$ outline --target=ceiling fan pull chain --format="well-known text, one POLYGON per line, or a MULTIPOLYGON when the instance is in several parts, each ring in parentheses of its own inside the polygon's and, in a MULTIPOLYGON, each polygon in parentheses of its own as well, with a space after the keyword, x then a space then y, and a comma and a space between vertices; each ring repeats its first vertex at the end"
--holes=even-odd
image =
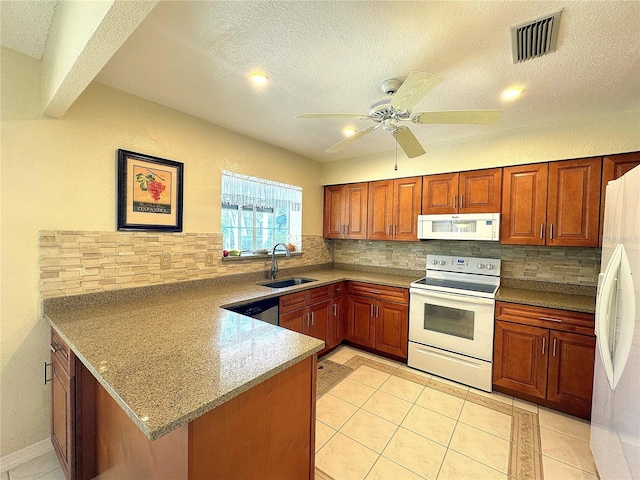
MULTIPOLYGON (((397 171, 398 169, 397 161, 398 149, 398 143, 396 135, 394 135, 395 141, 396 139, 395 158, 395 165, 394 170, 397 171)), ((397 132, 396 133, 397 135, 397 132)))

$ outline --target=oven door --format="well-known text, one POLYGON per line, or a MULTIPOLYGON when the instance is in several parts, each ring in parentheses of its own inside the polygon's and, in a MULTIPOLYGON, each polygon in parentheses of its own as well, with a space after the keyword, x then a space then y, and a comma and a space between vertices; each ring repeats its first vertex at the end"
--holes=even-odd
POLYGON ((448 293, 430 291, 419 288, 410 288, 409 340, 425 345, 431 346, 492 362, 493 354, 494 311, 495 300, 491 299, 448 293))

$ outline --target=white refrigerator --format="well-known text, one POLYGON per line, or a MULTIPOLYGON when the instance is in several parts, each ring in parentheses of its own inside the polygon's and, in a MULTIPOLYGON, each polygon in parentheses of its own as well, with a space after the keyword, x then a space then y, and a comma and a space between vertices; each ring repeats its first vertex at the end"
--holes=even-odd
POLYGON ((606 193, 602 258, 597 297, 595 326, 597 341, 597 351, 595 361, 590 444, 600 478, 604 480, 640 479, 640 165, 606 186, 606 193))

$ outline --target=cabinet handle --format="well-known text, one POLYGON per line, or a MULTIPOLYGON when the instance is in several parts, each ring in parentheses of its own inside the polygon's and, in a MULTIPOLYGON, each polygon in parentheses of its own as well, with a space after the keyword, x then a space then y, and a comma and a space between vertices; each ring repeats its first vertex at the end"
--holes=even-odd
POLYGON ((452 208, 455 209, 456 207, 457 196, 455 194, 452 198, 452 208))
POLYGON ((546 337, 542 337, 542 355, 545 355, 545 349, 546 341, 546 337))
POLYGON ((311 315, 311 326, 314 326, 315 322, 314 312, 312 310, 311 315))
POLYGON ((393 229, 393 235, 396 236, 397 232, 397 225, 394 224, 393 229))
POLYGON ((337 316, 337 303, 334 303, 333 306, 333 315, 334 317, 337 316))
POLYGON ((368 293, 377 295, 381 294, 381 291, 368 290, 368 293))
POLYGON ((460 198, 460 208, 463 208, 463 199, 464 197, 461 193, 460 198))
POLYGON ((68 355, 66 349, 65 349, 60 345, 54 342, 53 341, 50 345, 50 349, 52 353, 54 353, 61 352, 61 353, 65 359, 68 359, 68 355))
POLYGON ((539 316, 539 320, 543 320, 550 321, 558 323, 562 323, 562 321, 561 319, 557 319, 549 317, 539 316))
POLYGON ((544 224, 541 224, 540 227, 540 238, 541 240, 544 239, 544 224))
POLYGON ((372 303, 371 306, 371 311, 370 315, 373 319, 374 315, 374 307, 372 303))
POLYGON ((550 224, 550 231, 549 233, 550 239, 553 239, 553 224, 550 224))
POLYGON ((554 337, 553 344, 553 357, 556 357, 556 340, 554 337))
POLYGON ((52 371, 53 370, 52 363, 50 363, 44 362, 44 383, 45 385, 49 382, 53 380, 53 378, 47 378, 47 367, 50 366, 52 367, 52 371))
POLYGON ((376 306, 376 313, 375 317, 378 318, 379 318, 379 306, 376 306))
POLYGON ((386 235, 389 236, 390 234, 390 227, 391 227, 388 223, 386 231, 386 235))

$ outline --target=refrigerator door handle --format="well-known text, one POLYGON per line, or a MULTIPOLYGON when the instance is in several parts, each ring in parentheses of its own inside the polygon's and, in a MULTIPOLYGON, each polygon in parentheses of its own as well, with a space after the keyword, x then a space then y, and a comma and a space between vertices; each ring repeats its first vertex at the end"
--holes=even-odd
POLYGON ((619 244, 615 249, 607 266, 603 277, 596 307, 596 333, 599 350, 607 378, 612 389, 615 389, 625 367, 631 348, 635 318, 635 302, 627 300, 634 298, 633 280, 628 259, 623 245, 619 244))

